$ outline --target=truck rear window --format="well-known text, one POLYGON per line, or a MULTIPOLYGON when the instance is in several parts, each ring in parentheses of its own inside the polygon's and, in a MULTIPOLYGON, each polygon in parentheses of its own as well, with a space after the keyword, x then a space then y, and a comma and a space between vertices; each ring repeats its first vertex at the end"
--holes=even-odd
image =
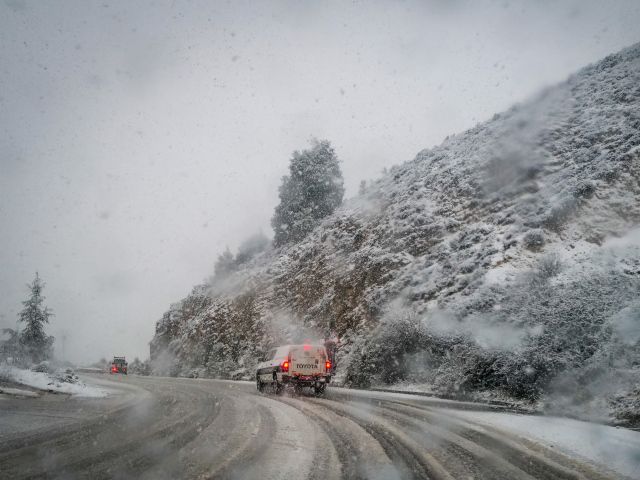
POLYGON ((324 361, 325 357, 326 357, 324 348, 316 346, 308 346, 306 347, 298 347, 292 348, 291 352, 292 358, 320 358, 324 361))

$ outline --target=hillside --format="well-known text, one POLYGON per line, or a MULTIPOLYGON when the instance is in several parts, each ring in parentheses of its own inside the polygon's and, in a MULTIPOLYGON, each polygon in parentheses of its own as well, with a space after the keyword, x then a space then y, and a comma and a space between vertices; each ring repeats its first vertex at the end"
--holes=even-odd
POLYGON ((470 130, 446 139, 439 147, 419 152, 414 160, 393 168, 358 197, 348 201, 301 242, 279 250, 267 250, 239 264, 233 274, 215 277, 176 304, 158 321, 151 345, 151 361, 156 373, 217 376, 250 367, 257 355, 277 342, 335 334, 341 339, 337 372, 346 385, 366 386, 407 381, 428 384, 439 391, 464 395, 486 391, 546 403, 550 408, 586 412, 605 420, 613 412, 618 421, 636 425, 640 419, 640 212, 640 43, 585 68, 562 83, 470 130))

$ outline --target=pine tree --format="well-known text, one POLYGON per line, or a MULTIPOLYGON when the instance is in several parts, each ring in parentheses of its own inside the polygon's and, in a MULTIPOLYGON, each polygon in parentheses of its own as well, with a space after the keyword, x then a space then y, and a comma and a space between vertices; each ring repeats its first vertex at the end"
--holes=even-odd
POLYGON ((233 255, 227 246, 225 250, 222 254, 219 254, 215 263, 214 266, 215 277, 218 279, 224 278, 236 270, 236 263, 233 255))
POLYGON ((280 204, 276 207, 272 223, 275 232, 274 245, 279 246, 284 244, 301 240, 318 224, 319 220, 331 214, 342 202, 344 194, 343 178, 338 159, 329 141, 325 140, 313 140, 311 149, 294 152, 289 165, 289 175, 283 177, 279 190, 280 204))
POLYGON ((264 251, 269 246, 269 239, 261 232, 260 232, 249 237, 242 242, 238 248, 238 251, 235 258, 235 264, 238 265, 242 264, 250 260, 258 254, 264 251))
POLYGON ((360 184, 359 185, 359 190, 358 194, 361 196, 365 194, 367 190, 367 184, 366 180, 361 180, 360 184))
POLYGON ((31 284, 27 284, 27 287, 30 291, 30 297, 26 300, 22 302, 24 306, 23 310, 19 313, 19 320, 27 325, 20 333, 20 344, 25 354, 32 362, 37 363, 51 358, 54 337, 45 335, 44 326, 45 323, 49 323, 49 319, 53 314, 49 308, 43 305, 45 298, 42 294, 45 285, 41 280, 37 272, 35 278, 31 284))

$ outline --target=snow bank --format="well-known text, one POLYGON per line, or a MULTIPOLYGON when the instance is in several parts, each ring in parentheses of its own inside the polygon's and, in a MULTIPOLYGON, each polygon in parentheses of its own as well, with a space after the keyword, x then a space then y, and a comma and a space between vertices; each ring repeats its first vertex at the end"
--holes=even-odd
POLYGON ((38 393, 33 391, 13 388, 0 387, 0 394, 4 394, 9 395, 21 397, 38 397, 39 395, 38 393))
POLYGON ((621 475, 632 478, 640 478, 640 432, 560 417, 549 417, 487 412, 448 410, 451 416, 463 417, 468 420, 505 430, 524 437, 537 439, 543 445, 596 465, 600 465, 621 475))
POLYGON ((109 394, 108 390, 94 386, 86 384, 80 381, 76 383, 67 383, 55 378, 55 374, 51 374, 21 369, 11 366, 2 366, 0 372, 1 376, 14 382, 42 390, 55 392, 69 394, 81 397, 90 397, 94 398, 105 397, 109 394))

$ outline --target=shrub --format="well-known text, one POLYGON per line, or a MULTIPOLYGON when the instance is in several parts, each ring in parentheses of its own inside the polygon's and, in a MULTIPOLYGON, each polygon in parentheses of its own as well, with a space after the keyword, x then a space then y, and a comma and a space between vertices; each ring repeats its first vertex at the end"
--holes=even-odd
POLYGON ((535 251, 541 249, 545 242, 543 230, 539 229, 534 229, 529 231, 524 235, 523 242, 526 248, 530 250, 535 251))

